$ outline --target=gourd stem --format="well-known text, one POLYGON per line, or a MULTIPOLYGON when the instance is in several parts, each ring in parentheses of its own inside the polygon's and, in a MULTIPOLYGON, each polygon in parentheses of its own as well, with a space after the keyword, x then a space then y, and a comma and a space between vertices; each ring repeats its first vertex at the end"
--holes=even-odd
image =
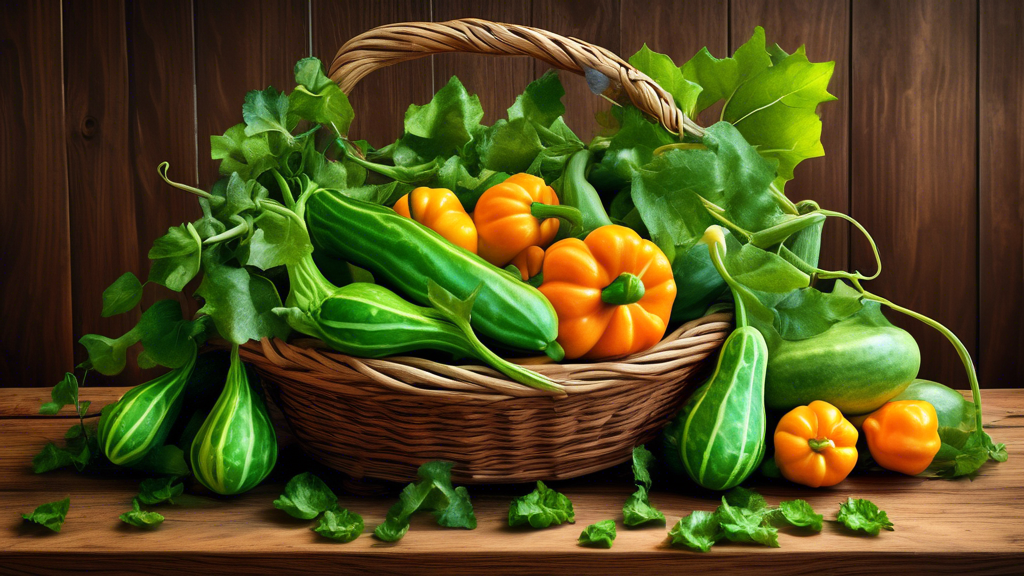
POLYGON ((769 190, 778 205, 782 208, 784 212, 795 215, 799 215, 800 213, 796 205, 786 197, 784 193, 776 187, 775 183, 773 182, 769 184, 769 190))
POLYGON ((712 235, 712 229, 717 227, 712 225, 700 240, 708 245, 711 260, 716 269, 723 279, 728 284, 733 295, 736 323, 737 327, 747 326, 748 322, 745 305, 742 298, 739 293, 740 289, 725 268, 723 254, 725 250, 724 236, 719 228, 717 233, 712 235))
POLYGON ((249 223, 242 221, 234 227, 224 232, 206 239, 203 243, 205 245, 210 245, 226 241, 243 235, 249 230, 249 223))
POLYGON ((627 305, 637 302, 643 298, 645 291, 645 287, 642 280, 637 276, 628 272, 624 272, 618 276, 615 280, 603 289, 601 293, 601 298, 604 303, 612 305, 627 305))
POLYGON ((695 143, 682 142, 678 143, 675 143, 663 145, 657 148, 652 152, 653 156, 657 156, 671 150, 705 150, 708 148, 702 143, 695 143))
POLYGON ((835 448, 835 444, 833 440, 825 438, 826 439, 818 439, 812 438, 808 440, 809 447, 816 452, 821 452, 826 449, 831 448, 835 448))
POLYGON ((286 266, 289 279, 289 293, 286 300, 286 306, 296 307, 305 313, 309 313, 338 289, 330 281, 326 279, 316 266, 311 255, 306 254, 297 264, 286 266))
POLYGON ((938 322, 921 314, 894 304, 886 299, 862 290, 863 297, 880 303, 896 311, 916 319, 935 329, 945 336, 950 343, 954 346, 965 368, 971 386, 973 399, 975 405, 976 433, 981 433, 983 421, 980 389, 975 368, 969 352, 953 332, 938 322))
POLYGON ((568 222, 572 231, 570 235, 574 232, 582 229, 583 225, 583 220, 582 213, 578 209, 571 206, 561 205, 551 205, 538 202, 531 203, 531 214, 536 218, 542 220, 550 218, 559 218, 568 222))
POLYGON ((749 234, 749 242, 759 248, 765 249, 769 247, 783 242, 795 233, 824 221, 826 215, 812 212, 791 219, 781 224, 749 234))

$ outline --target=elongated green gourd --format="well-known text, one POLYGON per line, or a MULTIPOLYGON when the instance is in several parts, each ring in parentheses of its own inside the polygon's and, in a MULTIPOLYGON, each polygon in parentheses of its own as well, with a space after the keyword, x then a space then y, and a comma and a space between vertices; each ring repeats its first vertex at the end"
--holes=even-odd
POLYGON ((739 484, 757 468, 765 452, 766 418, 763 400, 764 384, 768 353, 763 336, 752 326, 736 328, 723 345, 715 373, 703 393, 694 396, 684 425, 680 444, 682 461, 690 477, 701 486, 714 490, 726 490, 739 484))
POLYGON ((174 424, 182 405, 183 394, 196 360, 196 355, 194 351, 189 361, 184 365, 150 381, 132 388, 116 403, 103 411, 98 428, 99 444, 107 458, 113 463, 119 465, 128 465, 141 461, 149 451, 162 445, 174 424))
POLYGON ((250 384, 247 372, 239 357, 237 345, 232 348, 231 362, 223 391, 191 444, 190 457, 193 474, 198 481, 214 492, 227 495, 245 492, 259 484, 272 470, 276 462, 277 452, 276 435, 263 401, 250 384))
MULTIPOLYGON (((766 424, 764 393, 768 359, 767 343, 759 331, 748 324, 742 298, 735 297, 737 327, 723 344, 713 377, 689 400, 680 417, 685 419, 681 426, 673 425, 669 427, 677 437, 674 442, 666 442, 667 447, 679 449, 679 458, 690 477, 701 486, 714 490, 726 490, 740 484, 757 468, 765 452, 766 424)), ((725 238, 719 226, 711 226, 701 241, 708 245, 712 261, 724 280, 733 288, 734 282, 724 267, 725 238)))

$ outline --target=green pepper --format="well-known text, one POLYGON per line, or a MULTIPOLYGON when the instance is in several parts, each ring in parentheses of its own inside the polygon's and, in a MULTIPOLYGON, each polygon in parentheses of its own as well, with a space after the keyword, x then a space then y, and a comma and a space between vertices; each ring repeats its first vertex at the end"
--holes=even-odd
POLYGON ((365 268, 420 304, 431 304, 426 288, 431 280, 463 301, 480 285, 470 322, 480 333, 510 346, 525 350, 543 351, 556 360, 562 359, 556 341, 558 331, 557 317, 552 306, 540 292, 511 274, 488 263, 478 256, 456 247, 414 220, 402 217, 389 208, 349 198, 336 191, 320 189, 313 192, 305 199, 305 217, 315 247, 326 255, 344 260, 365 268))
POLYGON ((610 219, 595 188, 587 181, 586 170, 590 160, 591 151, 584 149, 572 155, 561 178, 560 195, 559 200, 562 205, 574 207, 580 211, 582 218, 582 236, 599 227, 612 224, 610 219))

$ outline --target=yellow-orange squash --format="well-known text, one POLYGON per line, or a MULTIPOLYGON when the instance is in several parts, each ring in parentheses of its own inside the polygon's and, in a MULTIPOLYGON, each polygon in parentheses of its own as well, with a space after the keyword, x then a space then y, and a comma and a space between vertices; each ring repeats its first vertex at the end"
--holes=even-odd
POLYGON ((463 207, 457 196, 449 190, 419 187, 399 199, 394 206, 395 211, 403 216, 411 218, 436 232, 453 244, 476 254, 478 246, 478 234, 475 224, 463 207))
POLYGON ((557 206, 559 202, 555 192, 543 179, 529 174, 521 173, 512 176, 484 192, 479 199, 474 210, 473 217, 479 235, 479 255, 492 264, 499 267, 506 267, 515 256, 530 246, 546 247, 554 238, 561 224, 557 218, 539 219, 532 214, 533 204, 557 206))
POLYGON ((661 340, 665 332, 676 290, 670 263, 664 254, 654 243, 643 239, 632 229, 616 225, 607 225, 596 229, 583 240, 568 237, 549 247, 544 255, 543 282, 539 288, 555 308, 559 320, 558 343, 565 349, 565 358, 601 359, 619 357, 645 350, 661 340))

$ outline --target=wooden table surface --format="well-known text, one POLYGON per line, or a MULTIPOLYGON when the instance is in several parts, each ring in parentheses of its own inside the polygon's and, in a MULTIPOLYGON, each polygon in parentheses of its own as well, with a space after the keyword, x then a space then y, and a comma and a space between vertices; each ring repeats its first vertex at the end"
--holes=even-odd
MULTIPOLYGON (((34 476, 29 461, 47 441, 59 439, 72 422, 68 413, 49 418, 36 414, 49 389, 0 389, 0 573, 51 573, 72 571, 169 573, 238 571, 248 573, 376 571, 402 573, 449 573, 495 571, 520 573, 620 573, 756 569, 758 573, 801 572, 840 574, 893 570, 936 573, 1022 573, 1024 562, 1024 390, 992 390, 984 392, 986 427, 997 442, 1008 444, 1009 462, 987 465, 975 480, 931 480, 887 474, 858 475, 831 489, 808 489, 783 482, 751 484, 772 504, 797 497, 807 500, 827 519, 821 535, 780 528, 780 549, 725 543, 704 554, 667 546, 667 528, 694 509, 713 510, 718 504, 713 495, 679 491, 656 480, 651 500, 669 519, 669 526, 625 530, 621 523, 621 506, 633 489, 626 466, 578 479, 551 484, 573 500, 577 523, 543 530, 516 530, 506 526, 510 498, 530 491, 529 486, 469 486, 479 525, 472 531, 439 528, 428 513, 415 516, 409 533, 396 544, 381 543, 371 535, 397 494, 359 496, 345 492, 338 475, 324 477, 341 497, 341 505, 364 516, 367 532, 349 544, 337 544, 310 532, 313 522, 295 520, 271 506, 289 475, 314 467, 294 446, 283 448, 278 469, 267 483, 234 499, 187 493, 173 506, 155 508, 167 518, 161 526, 146 532, 121 523, 117 516, 130 508, 140 477, 98 477, 63 471, 34 476), (840 503, 849 496, 869 499, 887 512, 896 529, 876 537, 853 535, 834 521, 840 503), (70 495, 70 511, 59 535, 22 521, 19 514, 70 495), (603 519, 617 519, 618 536, 611 550, 581 548, 575 543, 584 526, 603 519)), ((82 399, 94 401, 90 413, 119 396, 123 389, 83 388, 82 399)))

